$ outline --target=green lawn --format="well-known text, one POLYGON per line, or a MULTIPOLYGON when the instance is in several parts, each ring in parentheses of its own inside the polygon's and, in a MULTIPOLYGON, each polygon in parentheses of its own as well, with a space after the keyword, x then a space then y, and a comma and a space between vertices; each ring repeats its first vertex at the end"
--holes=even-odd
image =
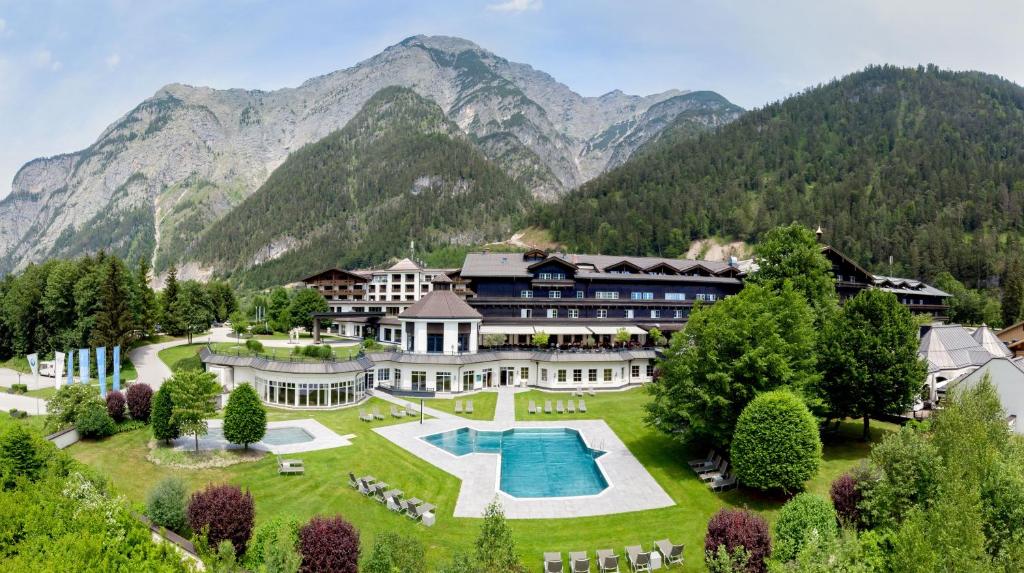
POLYGON ((202 363, 198 355, 201 349, 205 347, 205 344, 192 344, 190 345, 185 345, 169 347, 158 352, 158 357, 162 361, 173 371, 177 371, 183 369, 202 369, 202 363))
MULTIPOLYGON (((150 486, 165 475, 183 475, 194 489, 211 482, 227 481, 251 489, 257 502, 257 521, 276 515, 289 515, 303 520, 317 513, 340 513, 359 527, 367 548, 376 532, 389 529, 421 539, 428 546, 428 566, 433 570, 458 548, 467 548, 476 536, 479 520, 451 517, 460 481, 399 448, 373 432, 372 427, 396 423, 418 423, 391 419, 370 424, 359 421, 357 408, 328 412, 299 412, 270 410, 269 419, 278 420, 313 417, 340 434, 355 433, 354 446, 301 454, 307 468, 304 476, 278 476, 272 459, 220 469, 186 472, 163 469, 145 460, 148 433, 144 430, 120 434, 100 443, 81 443, 70 448, 71 453, 109 476, 116 488, 135 501, 142 501, 150 486), (352 491, 346 486, 348 470, 358 474, 370 474, 439 507, 439 520, 433 528, 421 527, 352 491)), ((705 453, 690 451, 642 423, 642 406, 649 398, 643 389, 586 397, 589 413, 575 417, 604 418, 633 453, 678 505, 663 509, 608 516, 549 520, 517 520, 510 522, 527 567, 535 570, 543 551, 593 550, 608 546, 621 553, 624 544, 650 544, 653 539, 667 537, 686 544, 687 570, 703 570, 702 546, 707 520, 722 506, 747 507, 761 511, 772 521, 782 501, 738 491, 715 495, 689 471, 685 461, 705 453)), ((867 456, 869 446, 858 441, 860 421, 843 424, 841 443, 826 447, 824 463, 819 474, 807 484, 810 491, 827 495, 829 482, 867 456)), ((568 399, 569 395, 534 392, 517 395, 517 418, 549 419, 558 415, 526 414, 526 399, 568 399)), ((872 423, 874 439, 893 430, 892 424, 872 423)), ((475 409, 482 412, 491 392, 474 395, 475 409)), ((391 404, 374 399, 363 408, 378 406, 386 413, 391 404)))
POLYGON ((464 409, 467 400, 472 400, 474 412, 471 416, 464 413, 458 415, 466 418, 478 420, 493 420, 498 394, 495 392, 481 392, 473 395, 451 399, 430 399, 424 400, 424 404, 428 407, 454 414, 455 400, 462 401, 464 409))

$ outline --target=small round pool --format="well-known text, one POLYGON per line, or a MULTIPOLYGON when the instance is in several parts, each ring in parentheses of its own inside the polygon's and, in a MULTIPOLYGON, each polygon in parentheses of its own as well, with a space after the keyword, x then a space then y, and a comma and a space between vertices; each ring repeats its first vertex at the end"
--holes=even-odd
POLYGON ((606 489, 609 485, 596 461, 604 452, 589 448, 578 431, 567 428, 519 428, 502 431, 479 431, 468 427, 423 437, 425 441, 457 456, 475 453, 496 454, 501 455, 500 472, 500 489, 511 496, 525 498, 564 497, 595 495, 606 489))

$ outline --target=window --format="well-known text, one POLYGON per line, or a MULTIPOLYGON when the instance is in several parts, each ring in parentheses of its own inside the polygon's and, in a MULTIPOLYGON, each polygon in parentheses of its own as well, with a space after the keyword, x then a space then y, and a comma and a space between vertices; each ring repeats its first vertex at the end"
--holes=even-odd
POLYGON ((653 292, 631 292, 631 300, 653 300, 653 292))
POLYGON ((595 294, 596 299, 615 300, 619 298, 619 293, 615 291, 597 291, 595 294))
POLYGON ((681 309, 677 309, 673 310, 673 318, 678 319, 682 319, 683 317, 683 310, 681 309))
POLYGON ((377 372, 377 380, 381 382, 390 381, 390 369, 386 368, 380 368, 377 372))
POLYGON ((608 314, 608 313, 607 309, 598 309, 597 312, 597 318, 607 318, 608 314))
POLYGON ((588 370, 588 382, 597 382, 598 378, 598 370, 593 368, 588 370))
POLYGON ((612 380, 612 369, 610 368, 605 368, 603 371, 603 381, 606 382, 611 382, 612 380))
POLYGON ((558 309, 548 309, 547 312, 547 318, 558 318, 558 309))
POLYGON ((650 317, 656 319, 661 317, 661 310, 657 309, 652 309, 650 312, 650 317))
POLYGON ((575 295, 577 299, 581 299, 584 298, 584 291, 576 291, 575 295))
POLYGON ((395 367, 394 372, 394 378, 393 387, 400 387, 402 379, 401 374, 401 370, 395 367))
POLYGON ((697 300, 704 301, 708 301, 712 302, 716 300, 716 295, 711 293, 698 293, 696 296, 697 300))
POLYGON ((626 310, 625 311, 625 318, 631 319, 634 318, 634 310, 632 309, 628 309, 626 310))
POLYGON ((521 293, 521 298, 533 298, 533 291, 531 290, 522 290, 521 293))
POLYGON ((561 298, 561 292, 556 290, 550 290, 548 293, 548 297, 551 298, 561 298))
POLYGON ((426 371, 411 371, 411 390, 416 391, 426 391, 426 371))
POLYGON ((579 318, 579 309, 578 309, 573 308, 568 310, 568 314, 569 318, 574 319, 579 318))
POLYGON ((707 300, 710 301, 716 301, 718 295, 710 293, 707 296, 707 300))
POLYGON ((462 387, 463 391, 468 391, 474 389, 474 371, 470 370, 471 371, 464 371, 462 379, 462 387))
POLYGON ((437 372, 435 379, 435 390, 439 392, 451 392, 452 376, 451 372, 437 372))
POLYGON ((521 367, 520 370, 520 379, 523 380, 528 380, 529 378, 529 367, 521 367))
POLYGON ((540 380, 543 382, 547 382, 548 378, 548 371, 545 367, 540 370, 540 380))
POLYGON ((531 318, 533 315, 532 309, 521 309, 521 318, 531 318))
POLYGON ((573 372, 573 379, 574 383, 578 383, 582 382, 582 369, 574 369, 573 372))
POLYGON ((567 276, 563 273, 557 273, 543 272, 538 275, 541 280, 565 280, 567 276))
POLYGON ((640 366, 638 365, 632 365, 631 368, 631 376, 634 378, 639 378, 640 374, 640 366))
POLYGON ((563 383, 567 381, 566 369, 559 369, 558 372, 557 377, 557 381, 561 383, 563 383))
POLYGON ((443 344, 444 338, 443 334, 427 333, 427 353, 439 353, 443 352, 443 344))
POLYGON ((650 363, 648 363, 646 367, 646 376, 650 378, 653 378, 654 372, 654 365, 650 363))
POLYGON ((671 300, 682 301, 686 300, 686 293, 665 293, 665 300, 671 300))
POLYGON ((700 301, 704 301, 707 300, 706 295, 705 293, 698 293, 694 296, 696 296, 696 300, 700 301))

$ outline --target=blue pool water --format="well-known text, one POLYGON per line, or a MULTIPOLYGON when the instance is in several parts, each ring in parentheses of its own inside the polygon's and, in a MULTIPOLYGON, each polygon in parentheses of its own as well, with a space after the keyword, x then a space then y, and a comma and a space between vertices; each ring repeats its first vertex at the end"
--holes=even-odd
MULTIPOLYGON (((313 441, 313 436, 301 428, 295 427, 284 427, 280 428, 269 428, 261 442, 265 444, 275 446, 302 443, 313 441)), ((201 438, 212 440, 226 441, 221 428, 210 428, 207 433, 201 438)))
POLYGON ((473 453, 488 453, 501 455, 500 486, 501 490, 515 497, 564 497, 594 495, 607 488, 608 484, 595 460, 604 453, 587 447, 577 430, 562 428, 513 429, 500 432, 461 428, 422 438, 427 442, 458 456, 473 453))

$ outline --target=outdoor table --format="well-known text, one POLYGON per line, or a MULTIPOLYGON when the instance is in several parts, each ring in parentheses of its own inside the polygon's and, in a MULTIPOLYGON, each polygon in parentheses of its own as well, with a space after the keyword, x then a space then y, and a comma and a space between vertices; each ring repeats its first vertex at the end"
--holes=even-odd
POLYGON ((650 555, 650 561, 651 569, 653 570, 662 568, 662 557, 659 551, 653 551, 650 555))

